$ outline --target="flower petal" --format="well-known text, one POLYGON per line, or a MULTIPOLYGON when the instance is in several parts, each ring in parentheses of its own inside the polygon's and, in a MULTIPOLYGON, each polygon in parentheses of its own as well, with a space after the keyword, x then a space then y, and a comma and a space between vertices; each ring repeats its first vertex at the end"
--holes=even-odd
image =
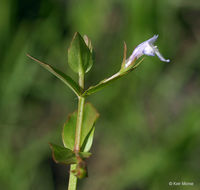
POLYGON ((147 42, 152 45, 157 39, 159 35, 154 35, 153 37, 146 41, 147 42))
POLYGON ((154 46, 147 43, 145 48, 143 49, 142 53, 145 55, 151 56, 155 56, 155 53, 154 46))
POLYGON ((125 67, 129 67, 131 65, 139 58, 144 55, 153 56, 157 55, 160 60, 166 62, 170 62, 170 60, 169 59, 165 59, 160 53, 157 48, 157 46, 154 46, 154 44, 158 37, 158 35, 154 35, 153 37, 143 42, 136 47, 129 58, 126 60, 125 67))
POLYGON ((161 54, 157 48, 154 48, 154 51, 155 53, 161 61, 166 62, 170 62, 170 60, 169 59, 165 59, 161 54))

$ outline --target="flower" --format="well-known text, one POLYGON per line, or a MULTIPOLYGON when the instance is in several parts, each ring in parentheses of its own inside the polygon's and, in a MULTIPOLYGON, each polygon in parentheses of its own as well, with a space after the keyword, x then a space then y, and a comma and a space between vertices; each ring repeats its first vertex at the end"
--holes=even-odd
POLYGON ((145 41, 137 46, 134 50, 130 57, 126 60, 125 68, 126 67, 127 67, 131 65, 131 63, 140 57, 144 55, 153 56, 157 55, 160 60, 164 62, 170 62, 170 60, 169 59, 165 59, 161 54, 158 49, 157 46, 154 46, 154 42, 157 40, 158 36, 159 35, 154 35, 153 37, 146 41, 145 41))

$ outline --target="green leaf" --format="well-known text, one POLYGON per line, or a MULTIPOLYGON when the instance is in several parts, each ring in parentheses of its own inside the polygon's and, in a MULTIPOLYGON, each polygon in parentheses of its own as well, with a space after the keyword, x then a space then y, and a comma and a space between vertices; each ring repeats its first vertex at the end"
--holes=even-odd
POLYGON ((126 63, 126 59, 127 51, 127 46, 125 42, 124 43, 124 50, 123 59, 122 63, 121 68, 124 68, 126 63))
POLYGON ((76 125, 77 116, 77 112, 72 113, 74 114, 69 115, 67 120, 63 127, 62 136, 62 140, 65 147, 70 149, 73 150, 74 148, 75 139, 76 125))
POLYGON ((89 152, 79 152, 79 156, 83 159, 89 158, 92 154, 89 152))
POLYGON ((62 72, 51 66, 45 63, 44 63, 33 57, 28 54, 27 55, 28 57, 40 64, 40 65, 51 73, 59 79, 65 84, 78 96, 81 94, 81 88, 79 86, 73 79, 62 72))
POLYGON ((59 146, 54 144, 50 144, 50 146, 52 150, 52 156, 54 160, 56 163, 71 164, 75 164, 77 163, 77 159, 74 152, 72 150, 59 146))
MULTIPOLYGON (((94 126, 95 122, 99 116, 99 115, 95 108, 90 103, 86 103, 84 107, 83 122, 83 124, 81 132, 81 151, 86 152, 87 152, 90 150, 92 143, 94 132, 94 126)), ((73 150, 74 148, 75 138, 76 124, 77 116, 77 112, 74 112, 73 114, 69 116, 67 121, 64 125, 62 134, 62 138, 64 146, 69 149, 73 150)))
POLYGON ((87 35, 84 35, 83 38, 85 42, 85 43, 89 49, 92 54, 93 51, 93 47, 91 41, 87 35))
POLYGON ((97 85, 89 87, 83 94, 83 96, 87 96, 92 94, 100 90, 112 82, 121 77, 120 73, 119 72, 115 74, 109 78, 103 80, 98 83, 97 85))
POLYGON ((91 148, 93 141, 94 133, 95 129, 94 125, 86 137, 82 145, 81 150, 85 152, 89 152, 89 151, 91 148))
MULTIPOLYGON (((69 164, 74 164, 78 163, 78 161, 75 153, 71 150, 67 148, 59 146, 59 145, 54 144, 50 143, 50 146, 52 150, 52 156, 54 160, 56 163, 69 164)), ((83 159, 90 157, 91 153, 87 152, 81 152, 80 151, 79 156, 83 159)))
POLYGON ((91 68, 93 64, 93 60, 91 51, 90 50, 87 46, 84 40, 81 35, 77 32, 75 33, 70 46, 68 50, 68 63, 72 70, 77 73, 84 73, 88 72, 91 68))
POLYGON ((83 92, 82 96, 87 96, 92 94, 100 90, 106 86, 107 86, 116 80, 124 76, 130 72, 136 69, 141 63, 144 59, 144 58, 142 59, 136 64, 131 67, 129 67, 126 69, 125 69, 122 67, 119 72, 118 72, 112 76, 101 81, 96 85, 90 87, 86 90, 83 92))

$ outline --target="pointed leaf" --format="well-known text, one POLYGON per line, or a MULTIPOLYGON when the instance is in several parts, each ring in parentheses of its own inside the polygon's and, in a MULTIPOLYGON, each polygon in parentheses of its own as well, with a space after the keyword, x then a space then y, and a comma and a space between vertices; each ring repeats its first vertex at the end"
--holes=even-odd
POLYGON ((111 83, 120 78, 124 76, 128 73, 136 69, 141 63, 144 59, 145 58, 141 59, 138 63, 131 67, 125 68, 127 69, 121 68, 119 72, 118 72, 112 76, 101 81, 97 84, 88 88, 88 89, 83 92, 82 96, 87 96, 92 94, 100 90, 111 83))
POLYGON ((85 42, 91 53, 93 52, 93 49, 91 41, 87 35, 84 35, 83 38, 85 42))
POLYGON ((125 66, 126 61, 127 47, 126 43, 124 41, 124 50, 123 59, 121 67, 122 68, 126 67, 125 66))
MULTIPOLYGON (((95 108, 89 103, 88 103, 84 105, 83 124, 81 132, 81 151, 86 152, 91 148, 94 131, 94 124, 97 119, 99 116, 99 115, 95 108)), ((65 147, 70 149, 72 150, 74 149, 75 135, 76 128, 77 112, 75 112, 71 115, 70 115, 67 121, 64 125, 62 135, 63 143, 65 147)))
POLYGON ((84 40, 81 35, 77 32, 75 33, 70 46, 68 50, 68 63, 72 70, 77 73, 84 73, 88 72, 91 68, 93 64, 92 54, 86 44, 84 40))
POLYGON ((92 66, 95 59, 95 55, 93 47, 91 41, 87 35, 84 35, 83 38, 85 42, 91 53, 92 57, 92 61, 90 67, 87 72, 91 69, 92 66))
POLYGON ((63 82, 78 96, 81 94, 81 90, 79 86, 73 79, 62 72, 51 66, 45 63, 44 63, 33 57, 28 54, 27 55, 28 57, 40 64, 40 65, 51 73, 63 82))
POLYGON ((120 73, 119 72, 115 74, 109 78, 107 78, 99 82, 97 85, 89 87, 83 94, 83 96, 87 96, 92 94, 100 90, 112 82, 121 77, 120 73))

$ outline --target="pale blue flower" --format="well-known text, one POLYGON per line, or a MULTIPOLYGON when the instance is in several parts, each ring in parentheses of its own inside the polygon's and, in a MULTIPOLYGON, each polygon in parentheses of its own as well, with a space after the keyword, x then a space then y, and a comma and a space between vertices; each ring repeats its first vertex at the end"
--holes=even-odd
POLYGON ((153 37, 146 41, 140 44, 136 47, 131 55, 126 61, 125 67, 128 67, 133 61, 137 59, 143 55, 153 56, 157 55, 160 60, 164 62, 170 62, 170 60, 169 59, 165 59, 161 54, 158 49, 157 46, 154 46, 154 42, 157 40, 158 36, 159 35, 154 35, 153 37))

